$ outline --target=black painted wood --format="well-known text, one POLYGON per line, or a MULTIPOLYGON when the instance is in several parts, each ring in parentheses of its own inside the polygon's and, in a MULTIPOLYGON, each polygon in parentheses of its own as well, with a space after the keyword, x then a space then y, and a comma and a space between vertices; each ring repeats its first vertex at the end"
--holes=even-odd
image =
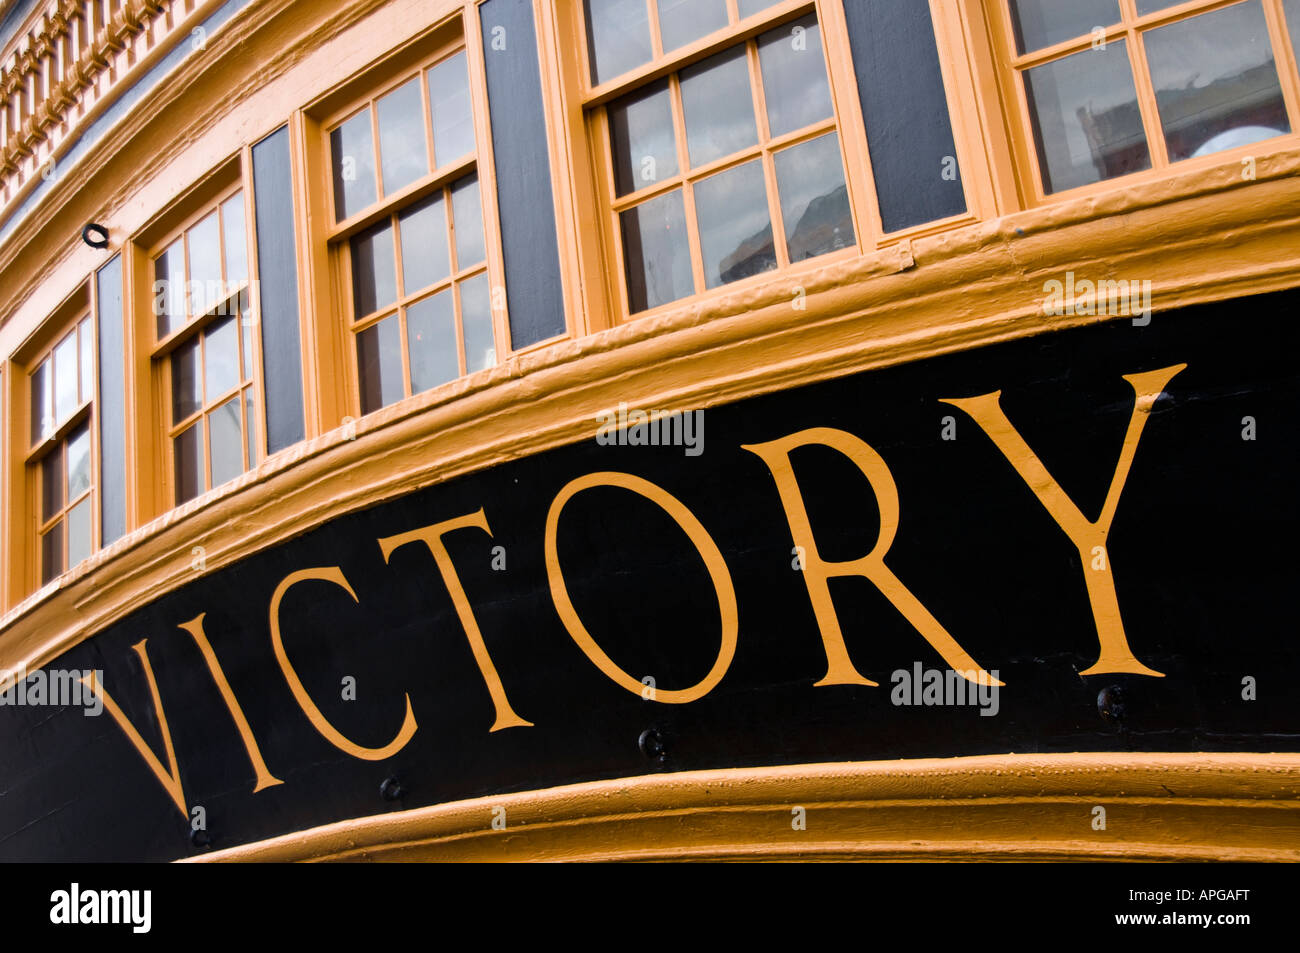
POLYGON ((884 230, 890 232, 959 214, 967 209, 959 170, 956 166, 956 151, 929 5, 921 0, 845 0, 844 7, 853 59, 884 230), (945 167, 953 171, 950 179, 944 177, 945 167))
POLYGON ((551 177, 532 4, 512 0, 487 0, 479 5, 482 29, 506 288, 512 348, 519 349, 565 333, 566 328, 551 177))
POLYGON ((295 254, 296 243, 288 130, 286 125, 252 147, 255 200, 256 239, 260 288, 262 357, 264 372, 268 453, 273 453, 305 439, 298 277, 295 254))
MULTIPOLYGON (((164 748, 135 644, 146 638, 190 806, 204 806, 216 848, 349 818, 479 796, 658 771, 980 754, 1093 751, 1300 751, 1300 701, 1290 682, 1300 662, 1293 621, 1294 566, 1284 549, 1300 530, 1294 414, 1299 398, 1294 291, 1156 315, 1146 328, 1118 320, 780 392, 705 411, 703 453, 691 457, 679 446, 604 446, 592 438, 474 474, 348 516, 184 586, 62 655, 54 668, 103 670, 103 682, 161 759, 164 748), (652 481, 687 505, 714 539, 734 581, 740 613, 737 652, 725 677, 705 698, 683 706, 645 700, 608 680, 568 636, 553 605, 544 560, 544 530, 551 501, 571 479, 598 471, 622 471, 652 481), (972 706, 894 705, 893 672, 945 668, 942 660, 868 579, 834 579, 830 589, 853 664, 881 686, 815 686, 827 664, 803 574, 792 568, 792 536, 768 468, 744 447, 814 427, 840 428, 869 443, 888 464, 898 489, 901 518, 886 564, 974 658, 1005 682, 993 717, 972 706), (1107 542, 1131 650, 1165 677, 1078 674, 1098 659, 1098 640, 1078 551, 978 425, 941 399, 1001 392, 1006 415, 1089 520, 1100 512, 1134 405, 1124 375, 1187 363, 1152 409, 1107 542), (511 705, 534 726, 490 732, 494 709, 449 594, 427 550, 411 544, 384 559, 377 540, 481 510, 493 533, 459 529, 445 541, 511 705), (405 749, 385 762, 358 761, 321 738, 294 699, 273 655, 267 616, 272 592, 290 572, 337 565, 359 600, 327 582, 300 584, 283 603, 284 645, 308 692, 337 729, 363 746, 383 746, 398 732, 408 694, 419 728, 405 749), (254 775, 234 725, 191 637, 177 627, 199 616, 278 785, 253 794, 254 775), (1127 712, 1119 721, 1099 711, 1098 694, 1118 686, 1127 712), (646 758, 637 740, 650 728, 663 740, 663 760, 646 758), (384 801, 380 785, 396 776, 405 795, 384 801), (343 678, 356 679, 356 701, 343 700, 343 678), (1246 676, 1257 679, 1257 700, 1242 698, 1246 676), (1243 440, 1243 418, 1255 418, 1256 440, 1243 440), (942 439, 950 415, 956 440, 942 439)), ((0 707, 0 859, 169 859, 191 854, 190 828, 112 719, 69 709, 0 707)), ((591 489, 572 499, 559 523, 559 552, 571 598, 590 633, 622 668, 667 690, 693 686, 710 669, 719 644, 719 609, 701 559, 678 527, 655 505, 622 489, 591 489)), ((808 447, 792 456, 821 554, 832 561, 863 557, 879 536, 879 512, 864 476, 837 451, 808 447)))

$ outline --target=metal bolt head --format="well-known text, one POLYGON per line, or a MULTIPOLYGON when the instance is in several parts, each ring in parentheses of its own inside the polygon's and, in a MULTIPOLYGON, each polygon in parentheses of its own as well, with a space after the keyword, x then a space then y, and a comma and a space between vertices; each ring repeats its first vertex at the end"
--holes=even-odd
POLYGON ((1123 688, 1117 685, 1111 685, 1102 689, 1097 696, 1097 703, 1098 711, 1105 722, 1119 725, 1124 721, 1127 711, 1125 700, 1125 694, 1123 688))

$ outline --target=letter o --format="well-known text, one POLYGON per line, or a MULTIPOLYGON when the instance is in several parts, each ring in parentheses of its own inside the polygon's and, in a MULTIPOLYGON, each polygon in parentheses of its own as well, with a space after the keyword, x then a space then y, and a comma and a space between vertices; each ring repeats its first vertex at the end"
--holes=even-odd
POLYGON ((549 509, 545 533, 545 556, 549 583, 555 607, 569 634, 592 662, 612 681, 640 698, 644 689, 642 681, 619 668, 598 645, 580 620, 567 592, 559 562, 557 534, 560 515, 567 502, 582 491, 601 486, 618 487, 635 493, 658 505, 682 528, 703 559, 718 597, 722 631, 720 648, 712 669, 700 682, 690 688, 675 690, 656 688, 653 700, 671 704, 683 704, 702 698, 724 677, 735 654, 738 632, 738 613, 735 592, 730 574, 720 551, 707 531, 690 510, 676 498, 652 482, 622 472, 597 472, 574 479, 559 491, 549 509))

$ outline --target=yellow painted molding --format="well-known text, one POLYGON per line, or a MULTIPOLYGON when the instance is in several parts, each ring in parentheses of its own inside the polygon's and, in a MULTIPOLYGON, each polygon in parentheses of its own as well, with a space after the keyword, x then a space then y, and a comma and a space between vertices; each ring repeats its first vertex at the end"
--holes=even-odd
POLYGON ((197 861, 571 861, 827 859, 840 860, 1159 860, 1300 861, 1300 755, 1230 754, 1075 753, 846 763, 699 771, 610 780, 477 799, 345 821, 191 858, 197 861), (1094 829, 1095 807, 1105 808, 1105 830, 1094 829), (803 808, 806 830, 794 829, 795 808, 803 808))

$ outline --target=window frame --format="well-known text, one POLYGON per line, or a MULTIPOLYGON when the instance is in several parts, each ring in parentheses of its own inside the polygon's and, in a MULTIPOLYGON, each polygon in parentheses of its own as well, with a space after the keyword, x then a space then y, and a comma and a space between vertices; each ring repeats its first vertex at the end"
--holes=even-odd
POLYGON ((1090 49, 1095 33, 1089 33, 1024 54, 1018 52, 1009 0, 984 0, 999 85, 1003 92, 1014 171, 1021 188, 1023 206, 1029 208, 1120 190, 1132 184, 1154 181, 1240 162, 1243 158, 1283 151, 1300 144, 1300 75, 1297 70, 1297 37, 1290 37, 1291 47, 1287 48, 1288 30, 1281 0, 1185 0, 1145 15, 1137 15, 1136 0, 1118 0, 1120 21, 1102 28, 1106 44, 1124 41, 1150 159, 1149 168, 1057 191, 1046 192, 1023 75, 1032 68, 1090 49), (1280 89, 1291 130, 1285 135, 1197 157, 1170 161, 1142 35, 1160 27, 1246 2, 1260 2, 1263 8, 1280 89))
MULTIPOLYGON (((102 532, 100 508, 101 470, 97 405, 99 393, 98 295, 92 275, 64 300, 22 351, 13 357, 13 383, 18 391, 9 411, 17 426, 10 428, 10 438, 21 474, 22 494, 18 518, 21 528, 19 549, 11 554, 12 570, 21 572, 20 591, 26 595, 55 584, 84 561, 69 565, 67 528, 68 514, 84 501, 89 501, 89 560, 101 549, 102 532), (80 401, 62 422, 56 418, 51 432, 43 436, 32 431, 33 380, 38 370, 48 362, 52 371, 55 351, 70 338, 76 337, 83 322, 90 329, 90 398, 80 401), (89 487, 76 501, 64 497, 57 515, 48 519, 44 516, 43 473, 46 460, 55 452, 63 453, 63 477, 66 484, 67 472, 66 446, 71 435, 84 426, 89 438, 89 487), (63 523, 62 568, 46 582, 41 581, 44 574, 43 541, 55 522, 63 523)), ((78 394, 85 372, 80 365, 84 351, 77 346, 78 394)))
MULTIPOLYGON (((267 455, 266 404, 260 302, 257 292, 257 250, 251 166, 246 147, 193 188, 172 211, 161 214, 144 232, 149 239, 135 242, 144 280, 136 295, 150 317, 142 333, 146 343, 143 356, 149 367, 156 411, 148 417, 157 441, 158 462, 162 478, 156 501, 161 513, 192 502, 226 483, 211 485, 211 443, 207 416, 236 396, 241 400, 241 445, 246 464, 240 475, 253 471, 267 455), (173 418, 173 354, 191 342, 205 337, 210 326, 231 318, 235 322, 241 366, 247 350, 243 344, 244 329, 238 308, 221 310, 241 293, 248 294, 252 363, 251 373, 223 400, 207 402, 205 389, 201 408, 178 424, 173 418), (243 288, 212 304, 207 312, 189 317, 189 230, 217 211, 238 194, 242 194, 245 250, 248 274, 243 288), (186 279, 186 323, 160 337, 154 290, 156 259, 180 238, 183 244, 186 279), (184 503, 176 503, 177 478, 174 445, 175 437, 197 424, 203 427, 204 464, 199 492, 184 503), (251 388, 256 402, 254 411, 256 460, 249 460, 248 421, 243 396, 251 388)), ((223 275, 226 268, 225 227, 219 229, 223 275)), ((200 343, 200 381, 205 372, 200 343)))
POLYGON ((477 19, 460 7, 424 34, 392 50, 302 109, 308 153, 308 180, 320 196, 313 204, 328 224, 310 239, 323 251, 335 319, 329 331, 342 373, 344 421, 365 416, 358 358, 358 334, 392 316, 399 319, 403 397, 372 413, 452 387, 468 377, 493 370, 463 371, 455 378, 425 391, 414 391, 411 378, 406 315, 408 306, 446 291, 452 293, 459 368, 467 368, 459 285, 482 274, 487 276, 496 368, 506 363, 514 353, 510 335, 489 120, 485 78, 477 19), (485 251, 482 267, 465 268, 413 293, 403 291, 391 304, 359 319, 355 313, 351 238, 388 219, 394 238, 394 265, 400 283, 401 255, 397 220, 402 212, 441 192, 451 261, 455 254, 450 195, 453 187, 468 176, 477 178, 485 251), (413 80, 419 79, 429 172, 388 195, 377 195, 376 201, 341 221, 336 220, 331 133, 362 110, 369 107, 377 187, 381 178, 381 160, 376 101, 413 80), (430 69, 458 55, 464 55, 472 114, 474 151, 437 167, 427 76, 430 69))
POLYGON ((764 282, 849 260, 922 232, 936 231, 970 219, 970 214, 888 235, 883 233, 844 13, 835 0, 783 0, 741 20, 736 0, 726 0, 729 20, 725 27, 667 53, 662 52, 656 0, 646 0, 652 55, 650 61, 603 82, 591 84, 591 59, 584 0, 575 0, 576 12, 570 15, 569 26, 577 36, 578 98, 599 232, 606 293, 615 326, 729 294, 764 282), (692 192, 685 185, 756 160, 762 161, 777 267, 708 289, 692 192), (791 263, 781 222, 779 190, 776 186, 774 157, 778 152, 832 132, 838 139, 855 241, 840 250, 791 263), (684 68, 745 44, 759 135, 756 145, 693 169, 682 161, 687 149, 678 75, 684 68), (759 36, 811 14, 818 23, 832 109, 832 116, 778 137, 763 134, 768 122, 756 46, 759 36), (622 211, 675 190, 681 190, 695 291, 672 301, 632 313, 630 307, 625 252, 619 217, 622 211), (680 167, 677 174, 624 196, 617 196, 606 106, 667 77, 680 167))

